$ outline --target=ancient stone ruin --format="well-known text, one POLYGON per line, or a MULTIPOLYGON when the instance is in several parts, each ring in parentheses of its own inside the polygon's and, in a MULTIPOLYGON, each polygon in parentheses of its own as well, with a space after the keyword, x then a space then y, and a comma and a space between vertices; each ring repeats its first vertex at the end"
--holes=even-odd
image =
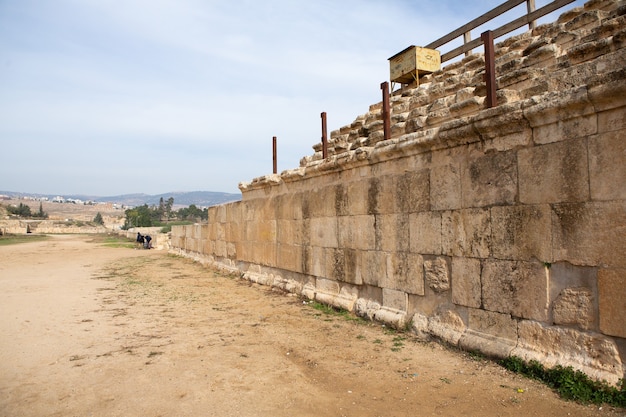
POLYGON ((514 355, 548 365, 568 365, 613 383, 624 376, 626 342, 626 1, 594 0, 562 14, 558 20, 496 44, 497 107, 485 106, 484 55, 477 53, 420 79, 419 86, 400 90, 391 97, 391 139, 384 140, 380 102, 349 125, 331 133, 327 158, 322 157, 321 144, 294 169, 241 184, 242 201, 210 208, 208 224, 172 228, 172 246, 178 253, 240 273, 249 280, 289 291, 400 328, 408 328, 419 337, 436 337, 456 346, 499 357, 514 355))

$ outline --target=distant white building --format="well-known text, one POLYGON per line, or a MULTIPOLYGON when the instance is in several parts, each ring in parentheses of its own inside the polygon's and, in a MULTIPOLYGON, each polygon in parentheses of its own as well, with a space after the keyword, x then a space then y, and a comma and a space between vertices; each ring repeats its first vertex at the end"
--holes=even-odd
POLYGON ((60 203, 64 203, 65 202, 65 198, 60 196, 57 196, 53 198, 52 202, 60 203))

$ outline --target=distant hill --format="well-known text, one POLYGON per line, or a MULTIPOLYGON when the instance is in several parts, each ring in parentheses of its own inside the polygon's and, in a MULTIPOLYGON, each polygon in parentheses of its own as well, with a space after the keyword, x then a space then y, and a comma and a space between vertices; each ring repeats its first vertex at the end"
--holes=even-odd
POLYGON ((204 191, 178 192, 172 192, 155 195, 150 195, 141 193, 112 196, 76 195, 44 194, 40 194, 20 192, 0 191, 0 195, 6 195, 10 197, 28 197, 41 198, 45 197, 51 200, 56 197, 60 196, 66 199, 75 199, 84 201, 107 202, 122 204, 126 206, 140 206, 146 204, 150 206, 159 204, 161 197, 166 202, 170 197, 174 198, 174 206, 188 206, 193 204, 199 207, 206 207, 239 200, 241 199, 241 195, 228 193, 204 191))

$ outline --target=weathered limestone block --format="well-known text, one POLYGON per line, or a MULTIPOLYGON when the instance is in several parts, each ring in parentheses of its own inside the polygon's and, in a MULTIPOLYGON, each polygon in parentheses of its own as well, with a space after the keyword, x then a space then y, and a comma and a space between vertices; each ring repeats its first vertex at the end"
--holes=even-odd
POLYGON ((451 148, 460 145, 478 142, 481 140, 480 136, 468 118, 459 118, 459 116, 455 116, 455 118, 444 123, 439 127, 438 139, 441 144, 451 148))
POLYGON ((305 297, 310 300, 311 300, 315 299, 316 289, 315 282, 307 282, 303 287, 301 293, 301 295, 305 297))
POLYGON ((461 179, 460 166, 457 164, 448 164, 448 165, 433 167, 430 172, 430 202, 432 210, 453 210, 461 207, 461 179))
POLYGON ((520 321, 518 328, 519 337, 517 347, 510 353, 527 361, 536 360, 549 367, 553 367, 557 365, 571 366, 597 379, 603 379, 611 383, 616 383, 623 375, 622 364, 617 346, 613 340, 602 335, 578 331, 570 328, 549 327, 533 321, 520 321))
POLYGON ((430 340, 431 335, 428 329, 428 316, 418 313, 413 315, 411 322, 411 326, 410 326, 412 333, 416 336, 417 340, 426 341, 430 340))
POLYGON ((322 187, 310 191, 307 201, 309 215, 311 218, 332 216, 336 215, 335 200, 335 191, 333 187, 322 187))
POLYGON ((376 249, 388 252, 406 252, 410 250, 410 240, 409 233, 410 227, 408 214, 393 214, 391 215, 380 215, 376 216, 375 230, 376 236, 376 249))
POLYGON ((281 269, 284 269, 289 271, 302 272, 302 266, 301 262, 302 256, 302 247, 300 246, 289 244, 282 244, 278 243, 277 246, 277 257, 276 266, 281 269))
POLYGON ((303 222, 294 220, 276 220, 276 239, 277 243, 281 244, 301 244, 303 240, 302 232, 303 222))
POLYGON ((191 237, 186 237, 185 240, 185 250, 189 251, 190 252, 198 252, 198 240, 191 237))
POLYGON ((491 240, 491 224, 490 213, 488 209, 468 209, 464 210, 449 211, 442 213, 442 246, 443 254, 451 256, 460 256, 480 258, 485 258, 489 257, 491 240))
POLYGON ((466 329, 466 325, 461 318, 455 311, 447 310, 442 313, 433 316, 428 319, 428 329, 429 333, 454 346, 457 346, 459 341, 466 329))
POLYGON ((520 150, 518 154, 519 178, 519 188, 520 202, 530 204, 543 203, 584 201, 589 199, 588 163, 586 139, 576 139, 520 150))
POLYGON ((408 319, 406 311, 393 309, 393 308, 382 307, 374 313, 374 320, 383 323, 387 324, 396 329, 404 329, 406 325, 408 319))
POLYGON ((338 247, 337 218, 335 217, 319 217, 310 219, 310 237, 311 245, 319 247, 334 248, 338 247))
POLYGON ((483 305, 485 310, 509 314, 515 317, 533 319, 541 321, 547 321, 548 315, 548 281, 543 265, 537 263, 487 260, 483 262, 482 279, 482 285, 483 305))
POLYGON ((612 46, 612 39, 600 39, 574 46, 567 51, 567 55, 570 65, 576 65, 586 61, 588 61, 611 52, 612 46))
POLYGON ((407 294, 424 295, 424 279, 423 266, 424 262, 422 256, 418 254, 407 252, 395 252, 387 255, 386 275, 382 282, 383 288, 387 288, 400 291, 407 294))
MULTIPOLYGON (((623 130, 602 134, 589 138, 589 169, 591 198, 594 200, 626 200, 626 140, 623 139, 626 134, 623 130)), ((622 115, 624 119, 624 123, 626 126, 626 108, 622 108, 622 115)))
POLYGON ((274 276, 261 271, 257 268, 251 268, 243 274, 243 278, 249 281, 262 285, 268 286, 272 286, 274 278, 274 276))
POLYGON ((385 278, 386 274, 386 254, 378 251, 364 251, 360 253, 361 277, 363 283, 369 285, 377 287, 382 286, 381 284, 385 278))
POLYGON ((430 288, 437 293, 449 291, 450 289, 450 276, 446 259, 438 257, 439 258, 424 260, 424 277, 430 288))
POLYGON ((459 341, 459 346, 467 350, 477 350, 491 357, 508 357, 517 343, 517 320, 512 319, 510 315, 486 311, 479 309, 469 309, 468 328, 459 341))
POLYGON ((358 215, 356 216, 342 216, 337 219, 338 223, 337 229, 338 241, 339 247, 345 248, 365 250, 371 250, 375 249, 375 216, 371 215, 358 215))
POLYGON ((317 277, 328 277, 325 266, 326 266, 325 258, 326 252, 326 248, 316 247, 318 246, 309 247, 308 252, 310 255, 310 266, 308 267, 311 274, 317 277))
POLYGON ((626 269, 601 269, 598 273, 599 313, 600 329, 604 334, 626 338, 626 269))
POLYGON ((626 59, 626 53, 621 53, 622 68, 609 73, 605 74, 597 79, 595 84, 588 87, 588 96, 595 109, 598 114, 598 133, 618 130, 626 128, 626 117, 624 107, 626 104, 626 84, 623 79, 626 77, 626 70, 623 66, 626 59))
POLYGON ((505 152, 491 153, 472 159, 465 163, 462 169, 462 191, 463 207, 478 207, 499 204, 514 204, 517 196, 517 191, 518 185, 516 157, 514 152, 505 152))
POLYGON ((383 296, 383 301, 382 306, 388 308, 406 312, 407 310, 408 300, 406 292, 383 288, 382 292, 383 296))
POLYGON ((279 274, 271 274, 273 278, 271 285, 272 288, 276 288, 289 293, 294 294, 300 294, 303 288, 303 284, 295 280, 284 277, 279 274))
POLYGON ((600 26, 602 19, 606 17, 606 12, 599 10, 585 10, 584 12, 575 17, 564 24, 564 30, 569 31, 573 31, 590 30, 595 27, 600 26))
POLYGON ((395 181, 395 186, 393 190, 393 194, 395 201, 395 206, 393 211, 397 213, 409 213, 428 210, 430 205, 429 202, 429 174, 428 170, 419 170, 405 173, 397 177, 395 181))
POLYGON ((582 86, 563 91, 553 92, 533 97, 524 103, 524 115, 533 129, 533 139, 536 144, 544 144, 588 136, 597 133, 598 125, 594 107, 589 98, 586 86, 582 86))
POLYGON ((452 302, 458 305, 479 308, 481 305, 481 267, 480 260, 471 258, 466 258, 454 257, 451 262, 452 302))
POLYGON ((412 252, 423 254, 430 254, 437 255, 442 253, 441 214, 437 212, 424 212, 409 215, 410 225, 410 247, 412 252))
MULTIPOLYGON (((227 257, 227 249, 226 242, 219 240, 221 241, 216 241, 214 247, 215 252, 214 255, 220 257, 227 257)), ((202 244, 199 242, 198 242, 198 243, 202 244)))
POLYGON ((383 307, 377 302, 369 299, 359 298, 355 304, 355 314, 360 317, 365 318, 369 320, 374 320, 375 313, 383 307))
MULTIPOLYGON (((331 280, 323 278, 317 278, 315 284, 315 290, 316 294, 323 294, 323 297, 334 297, 338 295, 340 290, 340 286, 338 282, 331 280)), ((322 302, 317 296, 316 295, 316 299, 322 302)))
POLYGON ((576 203, 553 205, 552 223, 553 227, 553 255, 554 261, 567 261, 573 264, 593 266, 600 265, 609 265, 622 268, 626 268, 626 258, 624 254, 624 242, 626 242, 626 228, 620 226, 626 224, 626 201, 622 200, 592 203, 576 203))
POLYGON ((345 285, 341 286, 335 281, 317 278, 316 283, 316 287, 315 298, 318 302, 350 311, 353 311, 358 297, 358 288, 350 285, 345 285))
POLYGON ((552 260, 551 245, 552 241, 551 230, 551 211, 549 205, 520 205, 516 206, 500 206, 491 208, 491 249, 493 256, 499 259, 522 260, 529 260, 536 259, 548 262, 552 260))
POLYGON ((553 322, 558 325, 570 325, 577 326, 584 330, 590 329, 594 321, 594 313, 592 295, 592 291, 588 288, 580 287, 568 288, 564 289, 554 302, 552 306, 553 322))

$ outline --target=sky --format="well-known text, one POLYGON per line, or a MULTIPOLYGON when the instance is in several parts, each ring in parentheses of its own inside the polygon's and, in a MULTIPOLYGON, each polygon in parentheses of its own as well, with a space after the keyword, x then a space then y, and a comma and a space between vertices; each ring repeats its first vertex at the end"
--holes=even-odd
MULTIPOLYGON (((176 191, 209 191, 239 193, 238 184, 272 173, 272 136, 277 136, 278 172, 299 167, 300 158, 314 153, 312 147, 321 141, 321 112, 327 112, 328 132, 349 124, 381 100, 380 84, 389 78, 388 58, 409 46, 427 44, 501 4, 505 0, 315 0, 0 0, 0 190, 44 194, 106 196, 136 193, 159 194, 176 191)), ((500 19, 507 21, 522 15, 519 8, 500 19)), ((561 11, 584 4, 579 0, 561 11)), ((536 0, 538 9, 550 1, 536 0)), ((560 12, 539 22, 553 21, 560 12)), ((475 38, 489 26, 471 33, 475 38)))

